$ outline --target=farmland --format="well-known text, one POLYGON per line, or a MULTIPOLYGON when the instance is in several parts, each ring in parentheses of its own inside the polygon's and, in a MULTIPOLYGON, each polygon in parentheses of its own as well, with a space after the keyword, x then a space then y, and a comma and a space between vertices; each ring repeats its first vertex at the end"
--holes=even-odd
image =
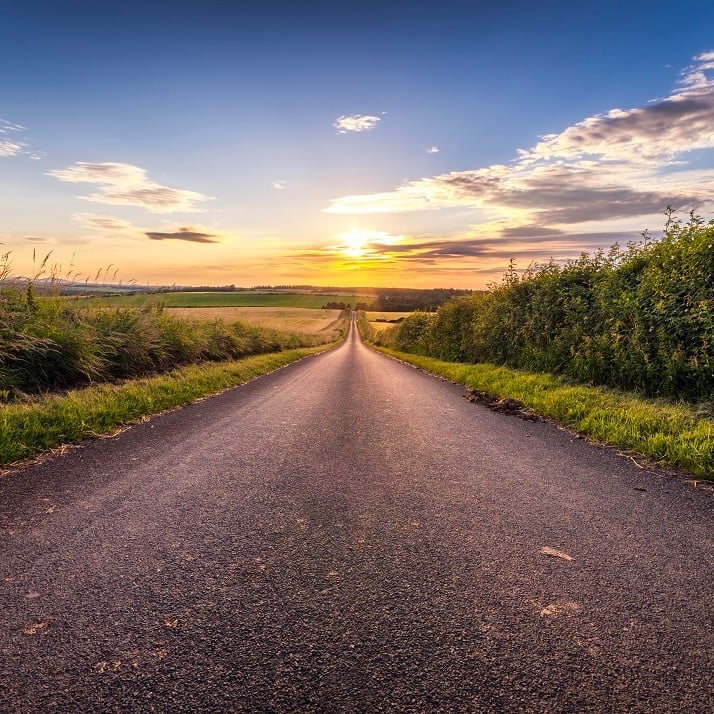
POLYGON ((147 293, 132 295, 121 295, 100 297, 78 298, 80 304, 84 303, 99 307, 142 307, 153 304, 160 303, 169 308, 244 307, 294 308, 320 309, 329 302, 342 302, 353 306, 359 301, 373 298, 375 295, 350 293, 335 295, 304 292, 290 292, 274 291, 268 292, 247 290, 234 292, 181 292, 147 293))
POLYGON ((167 313, 183 319, 204 321, 217 319, 243 322, 253 326, 283 332, 299 333, 309 335, 318 335, 332 339, 338 339, 341 325, 341 311, 316 309, 301 307, 283 307, 279 308, 248 306, 241 307, 231 306, 222 307, 165 307, 167 313))
POLYGON ((412 314, 411 312, 389 312, 387 313, 379 311, 365 311, 366 318, 369 322, 372 329, 376 332, 382 332, 400 323, 403 319, 412 314))

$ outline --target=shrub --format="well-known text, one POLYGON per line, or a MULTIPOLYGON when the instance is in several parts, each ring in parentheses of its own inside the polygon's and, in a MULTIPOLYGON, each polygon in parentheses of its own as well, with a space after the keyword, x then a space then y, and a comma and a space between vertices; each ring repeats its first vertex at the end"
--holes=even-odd
POLYGON ((711 401, 714 396, 714 221, 706 223, 693 214, 685 225, 670 214, 661 241, 646 240, 623 249, 615 246, 607 253, 586 254, 561 266, 554 263, 533 266, 518 276, 512 263, 500 284, 487 293, 454 300, 443 305, 430 322, 426 316, 414 316, 380 339, 380 343, 405 351, 451 361, 486 362, 566 375, 578 381, 635 390, 648 395, 711 401))

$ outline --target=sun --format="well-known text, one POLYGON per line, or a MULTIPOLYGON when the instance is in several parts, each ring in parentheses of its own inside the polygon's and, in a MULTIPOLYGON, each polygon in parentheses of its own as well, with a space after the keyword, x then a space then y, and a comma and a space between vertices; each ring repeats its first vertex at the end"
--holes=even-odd
POLYGON ((372 234, 371 232, 354 230, 337 236, 341 241, 339 248, 345 256, 353 258, 360 258, 364 257, 368 250, 369 241, 372 234))

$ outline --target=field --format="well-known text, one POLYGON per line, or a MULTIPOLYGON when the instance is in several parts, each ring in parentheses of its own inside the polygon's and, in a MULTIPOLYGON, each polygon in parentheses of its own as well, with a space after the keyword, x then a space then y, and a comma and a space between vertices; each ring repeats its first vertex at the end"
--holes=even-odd
POLYGON ((149 304, 162 303, 166 307, 182 307, 186 308, 209 307, 285 307, 319 309, 329 302, 342 302, 346 304, 354 305, 358 302, 374 298, 375 295, 298 293, 246 291, 237 292, 175 292, 83 298, 77 298, 78 302, 100 307, 141 307, 149 304))
POLYGON ((367 311, 366 314, 367 319, 375 332, 381 332, 394 326, 399 321, 412 314, 411 312, 391 312, 367 311))
POLYGON ((240 321, 255 326, 285 332, 296 332, 304 334, 330 336, 329 333, 334 333, 333 339, 338 339, 339 333, 341 311, 304 308, 305 307, 287 307, 277 308, 249 306, 245 307, 170 307, 165 309, 169 314, 189 320, 210 320, 219 319, 229 321, 240 321))

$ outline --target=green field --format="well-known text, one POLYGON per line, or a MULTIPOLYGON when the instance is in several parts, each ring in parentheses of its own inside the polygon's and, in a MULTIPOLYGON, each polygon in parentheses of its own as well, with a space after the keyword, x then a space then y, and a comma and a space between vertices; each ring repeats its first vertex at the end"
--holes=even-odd
POLYGON ((162 303, 167 307, 294 307, 320 309, 328 302, 343 302, 354 306, 359 301, 373 298, 373 295, 340 294, 336 295, 304 293, 241 291, 239 292, 173 292, 99 297, 77 298, 78 303, 99 307, 139 307, 149 304, 162 303))

